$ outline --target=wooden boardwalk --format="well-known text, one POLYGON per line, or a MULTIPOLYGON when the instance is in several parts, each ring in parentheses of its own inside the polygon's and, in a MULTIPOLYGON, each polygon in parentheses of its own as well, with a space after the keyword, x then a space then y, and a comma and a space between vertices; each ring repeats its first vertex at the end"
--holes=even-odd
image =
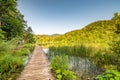
POLYGON ((44 53, 44 52, 40 46, 36 46, 31 58, 26 66, 21 74, 18 78, 17 80, 54 80, 54 78, 52 74, 48 68, 49 63, 45 54, 44 53))

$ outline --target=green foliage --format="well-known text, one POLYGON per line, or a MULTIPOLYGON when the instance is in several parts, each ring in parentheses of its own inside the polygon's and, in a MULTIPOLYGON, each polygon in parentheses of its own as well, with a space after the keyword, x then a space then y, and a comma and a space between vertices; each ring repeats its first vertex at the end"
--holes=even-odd
MULTIPOLYGON (((117 69, 120 70, 120 58, 119 60, 120 54, 120 21, 116 21, 116 31, 113 33, 115 33, 113 37, 114 38, 110 45, 110 51, 116 56, 115 59, 112 59, 116 62, 113 64, 117 65, 117 69)), ((117 15, 116 13, 116 18, 119 18, 120 20, 120 15, 117 15)))
POLYGON ((6 1, 2 0, 1 2, 0 0, 0 5, 1 9, 0 10, 1 14, 0 12, 0 21, 1 25, 0 23, 1 28, 5 33, 5 38, 9 39, 13 39, 11 38, 19 36, 23 33, 24 27, 24 23, 23 25, 24 21, 24 20, 21 14, 17 9, 16 7, 17 3, 15 0, 8 0, 6 1))
POLYGON ((0 80, 10 80, 8 79, 13 80, 15 80, 16 76, 18 76, 23 67, 24 67, 25 59, 32 51, 34 47, 34 45, 32 44, 26 44, 22 45, 18 44, 19 42, 19 38, 13 38, 13 39, 8 41, 0 40, 0 80), (22 46, 24 47, 21 47, 22 46))
POLYGON ((0 39, 3 39, 4 37, 3 33, 5 33, 1 30, 3 29, 0 29, 0 39))
POLYGON ((34 45, 32 44, 24 44, 27 43, 33 43, 34 41, 33 37, 33 33, 31 27, 28 27, 26 21, 25 22, 24 17, 17 8, 17 1, 19 0, 0 0, 0 80, 15 80, 15 77, 19 74, 21 70, 24 66, 25 61, 24 57, 25 58, 33 51, 34 47, 34 45))
MULTIPOLYGON (((119 13, 115 13, 115 15, 113 19, 111 20, 113 20, 115 24, 116 30, 115 29, 113 36, 114 34, 113 39, 109 45, 110 45, 110 51, 112 51, 108 54, 103 54, 103 55, 97 63, 101 64, 99 63, 102 62, 101 65, 102 66, 104 65, 102 64, 110 65, 111 64, 115 66, 117 66, 117 68, 112 68, 115 69, 120 70, 120 66, 119 68, 120 64, 120 58, 119 60, 120 54, 120 37, 119 39, 120 33, 120 22, 119 24, 120 20, 120 15, 117 14, 119 13)), ((120 80, 120 72, 119 71, 111 70, 106 70, 102 75, 98 75, 96 78, 96 80, 120 80)))
POLYGON ((90 61, 96 65, 99 71, 109 69, 117 69, 119 61, 118 63, 118 56, 114 53, 109 52, 111 51, 102 51, 100 50, 96 52, 93 57, 92 56, 90 60, 89 58, 90 61))
POLYGON ((24 48, 21 49, 17 51, 17 55, 26 56, 31 53, 28 49, 24 48))
MULTIPOLYGON (((53 46, 57 47, 62 46, 72 46, 82 44, 87 46, 91 46, 97 48, 101 47, 102 48, 109 48, 108 42, 109 44, 113 39, 112 40, 115 30, 116 32, 117 27, 119 30, 120 26, 119 28, 120 24, 119 26, 118 24, 116 28, 116 23, 120 22, 120 16, 117 12, 117 16, 116 13, 113 18, 109 20, 102 20, 94 22, 89 24, 83 28, 79 30, 74 30, 61 35, 57 35, 53 36, 49 35, 34 35, 35 40, 36 44, 38 44, 44 47, 48 47, 53 46)), ((117 32, 119 32, 118 30, 117 32)))
POLYGON ((116 29, 117 27, 116 33, 119 34, 120 34, 120 23, 119 23, 117 24, 116 25, 116 29))
MULTIPOLYGON (((78 45, 80 46, 76 45, 78 46, 69 46, 55 47, 51 46, 53 47, 49 47, 49 54, 52 54, 53 51, 55 55, 63 54, 75 56, 84 57, 82 58, 86 57, 93 56, 94 53, 93 52, 94 49, 91 47, 87 47, 83 45, 78 45)), ((95 51, 94 50, 94 52, 95 52, 95 51)))
POLYGON ((28 43, 26 44, 25 45, 24 43, 23 48, 27 48, 28 50, 33 51, 34 47, 34 44, 28 43))
POLYGON ((73 72, 69 70, 68 60, 68 56, 64 56, 60 57, 58 56, 54 56, 51 61, 50 68, 55 74, 56 80, 75 80, 76 78, 76 77, 73 72))
POLYGON ((0 40, 0 54, 2 52, 6 52, 6 53, 10 51, 10 52, 15 49, 17 44, 18 44, 19 40, 19 38, 14 38, 8 41, 0 40))
POLYGON ((24 32, 22 36, 23 39, 25 43, 34 43, 33 32, 31 27, 27 27, 24 32))
POLYGON ((102 75, 98 75, 96 78, 96 80, 120 80, 120 72, 119 71, 111 70, 106 70, 102 75))
POLYGON ((17 50, 16 52, 17 54, 15 55, 24 56, 29 56, 27 55, 31 54, 32 50, 33 52, 34 46, 34 45, 29 43, 28 44, 24 44, 21 49, 17 50))
POLYGON ((33 33, 31 27, 28 27, 28 26, 25 20, 24 19, 24 14, 23 16, 17 8, 17 0, 1 0, 0 3, 0 38, 2 37, 3 39, 3 36, 5 40, 10 40, 15 37, 19 37, 18 36, 22 38, 23 41, 24 39, 24 42, 28 42, 30 43, 34 42, 33 35, 33 33), (3 32, 5 33, 2 33, 3 32))
POLYGON ((110 48, 112 52, 118 55, 119 57, 120 55, 120 40, 116 41, 113 41, 112 45, 111 43, 111 48, 110 48))
POLYGON ((23 59, 21 57, 17 56, 13 56, 9 54, 5 54, 1 56, 0 57, 0 80, 7 80, 11 75, 11 74, 19 71, 19 69, 22 69, 23 65, 23 59))
MULTIPOLYGON (((78 45, 80 46, 71 46, 55 47, 50 47, 49 49, 49 53, 47 54, 50 61, 52 58, 53 57, 57 55, 59 56, 66 55, 70 56, 79 57, 84 59, 88 59, 92 64, 96 66, 97 70, 101 72, 102 71, 108 69, 117 69, 118 66, 119 68, 118 62, 119 64, 118 59, 119 59, 117 55, 113 53, 112 54, 109 50, 103 49, 97 49, 93 47, 87 47, 83 45, 78 45)), ((57 60, 59 60, 58 58, 57 60)), ((60 64, 59 65, 60 67, 60 64)))
MULTIPOLYGON (((97 66, 98 70, 114 69, 118 69, 115 67, 118 67, 119 69, 117 70, 120 70, 120 59, 119 60, 120 54, 120 33, 120 15, 117 13, 115 13, 113 18, 109 20, 103 20, 94 22, 90 24, 89 24, 80 30, 76 30, 68 32, 62 35, 57 35, 53 36, 47 35, 34 35, 34 36, 36 43, 44 47, 49 47, 50 50, 48 55, 54 57, 52 56, 64 54, 68 55, 77 56, 89 59, 89 61, 97 66), (75 46, 78 45, 80 46, 75 46), (109 45, 110 44, 112 45, 109 45)), ((57 57, 58 59, 54 59, 57 61, 58 60, 58 63, 55 64, 55 61, 53 64, 54 64, 53 66, 55 66, 53 69, 55 68, 54 73, 59 74, 56 76, 58 79, 62 79, 62 75, 59 73, 64 73, 64 71, 62 71, 59 69, 58 68, 62 65, 58 64, 59 63, 60 63, 59 60, 62 58, 57 57), (55 65, 60 65, 57 68, 55 65)), ((109 77, 112 76, 109 74, 104 76, 109 77)), ((104 80, 106 80, 105 78, 104 80)))

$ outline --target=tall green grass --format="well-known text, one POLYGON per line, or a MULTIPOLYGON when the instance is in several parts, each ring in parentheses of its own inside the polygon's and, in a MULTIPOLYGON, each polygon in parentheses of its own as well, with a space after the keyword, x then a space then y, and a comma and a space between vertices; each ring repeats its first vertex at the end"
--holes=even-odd
POLYGON ((107 49, 102 48, 100 49, 93 47, 88 47, 84 45, 79 45, 75 46, 70 46, 54 47, 49 47, 49 53, 47 54, 50 61, 54 56, 59 55, 57 56, 66 55, 71 56, 78 57, 82 58, 86 60, 89 60, 91 63, 92 64, 96 66, 98 72, 96 73, 95 71, 96 75, 100 73, 104 72, 104 71, 109 69, 110 70, 114 70, 112 69, 117 70, 118 70, 118 64, 117 66, 118 62, 118 58, 116 54, 115 53, 111 53, 111 51, 107 49))
POLYGON ((68 63, 68 56, 64 56, 66 55, 60 57, 57 55, 53 57, 51 61, 50 68, 53 72, 55 74, 56 80, 76 80, 76 78, 75 74, 71 71, 70 71, 68 63))
POLYGON ((95 53, 96 51, 97 53, 97 49, 95 52, 94 48, 90 47, 86 47, 83 45, 79 45, 81 46, 70 46, 56 47, 49 47, 49 54, 47 55, 52 55, 54 52, 54 55, 59 55, 64 54, 74 56, 78 56, 83 58, 88 57, 92 57, 95 53))

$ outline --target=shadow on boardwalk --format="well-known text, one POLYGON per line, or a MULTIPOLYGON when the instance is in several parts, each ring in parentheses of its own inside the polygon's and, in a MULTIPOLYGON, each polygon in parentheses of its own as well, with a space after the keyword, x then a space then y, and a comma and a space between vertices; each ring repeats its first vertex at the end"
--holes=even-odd
POLYGON ((28 63, 21 74, 17 80, 54 80, 54 78, 51 73, 49 69, 48 68, 49 63, 45 54, 44 53, 44 52, 40 46, 36 46, 32 56, 28 63))

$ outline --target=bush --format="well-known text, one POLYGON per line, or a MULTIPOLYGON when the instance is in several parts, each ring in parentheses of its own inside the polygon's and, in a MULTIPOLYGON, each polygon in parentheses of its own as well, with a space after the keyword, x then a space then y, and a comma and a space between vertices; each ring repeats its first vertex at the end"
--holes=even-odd
POLYGON ((101 75, 99 75, 94 79, 99 80, 120 80, 120 72, 119 72, 115 70, 107 70, 101 75))
POLYGON ((21 69, 23 66, 23 62, 22 58, 17 56, 13 56, 9 54, 4 54, 6 55, 1 55, 0 58, 0 80, 7 80, 11 75, 13 73, 17 71, 17 69, 21 69))
POLYGON ((31 51, 33 51, 34 47, 34 45, 29 43, 30 44, 25 44, 24 43, 23 48, 26 48, 30 50, 31 51))
POLYGON ((7 41, 3 40, 0 40, 0 53, 4 51, 5 52, 9 52, 15 49, 17 44, 19 40, 19 38, 14 38, 11 40, 7 41))
POLYGON ((55 73, 56 80, 75 80, 76 78, 76 77, 73 72, 69 70, 68 60, 68 56, 64 56, 60 57, 57 55, 58 56, 54 56, 51 61, 50 68, 53 72, 54 73, 55 73))
POLYGON ((26 56, 30 54, 31 53, 27 48, 23 48, 19 50, 18 49, 17 55, 24 56, 26 56))
POLYGON ((6 41, 0 40, 0 53, 3 51, 7 51, 7 47, 6 49, 7 45, 5 42, 6 41))

